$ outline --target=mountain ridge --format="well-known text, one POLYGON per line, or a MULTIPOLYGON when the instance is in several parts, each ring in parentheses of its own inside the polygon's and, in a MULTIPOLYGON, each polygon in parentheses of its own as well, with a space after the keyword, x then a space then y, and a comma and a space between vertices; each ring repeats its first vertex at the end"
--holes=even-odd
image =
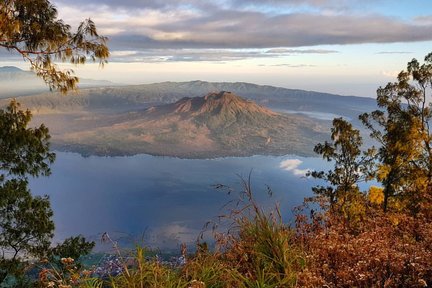
POLYGON ((125 112, 113 115, 108 113, 90 117, 86 116, 69 122, 59 129, 54 129, 53 134, 54 148, 90 155, 103 155, 118 156, 122 155, 147 154, 169 156, 185 158, 211 158, 229 156, 274 155, 296 154, 306 156, 313 155, 312 149, 313 145, 327 137, 328 126, 303 116, 295 115, 285 115, 276 113, 249 100, 244 99, 230 92, 210 93, 202 97, 183 98, 176 102, 134 111, 125 112))
MULTIPOLYGON (((261 113, 271 115, 276 115, 276 113, 268 109, 261 106, 250 100, 246 100, 228 91, 222 91, 210 93, 203 97, 185 97, 172 104, 168 104, 165 108, 169 110, 172 110, 171 113, 190 113, 194 116, 198 116, 205 113, 222 112, 225 114, 248 113, 261 113)), ((152 107, 148 109, 148 113, 158 113, 158 107, 152 107)))
POLYGON ((17 67, 13 66, 1 66, 0 69, 0 73, 4 73, 19 72, 24 72, 23 70, 17 67))
MULTIPOLYGON (((26 71, 14 66, 2 66, 0 69, 0 99, 10 97, 32 96, 41 93, 47 93, 49 90, 49 88, 44 81, 40 78, 32 71, 26 71)), ((103 80, 97 80, 81 78, 78 86, 83 88, 88 87, 112 86, 116 84, 109 81, 103 80)))
MULTIPOLYGON (((66 97, 56 93, 47 93, 29 96, 19 97, 20 102, 34 111, 51 110, 51 111, 92 110, 123 111, 141 109, 162 104, 173 103, 185 97, 199 97, 215 91, 229 91, 272 109, 331 113, 355 119, 357 115, 365 111, 372 111, 376 109, 376 101, 370 98, 351 96, 342 96, 326 93, 317 92, 240 82, 208 82, 204 81, 168 82, 127 86, 105 87, 83 89, 66 97)), ((0 105, 6 105, 4 100, 0 105)))

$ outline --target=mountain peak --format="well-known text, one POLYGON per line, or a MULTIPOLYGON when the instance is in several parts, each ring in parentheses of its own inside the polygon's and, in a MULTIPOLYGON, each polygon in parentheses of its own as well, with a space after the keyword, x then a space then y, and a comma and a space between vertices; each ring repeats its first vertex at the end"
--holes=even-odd
POLYGON ((186 117, 217 117, 221 116, 225 118, 235 118, 244 116, 251 117, 258 115, 264 115, 270 117, 278 114, 261 106, 250 100, 247 100, 231 92, 225 91, 221 91, 219 92, 212 92, 203 97, 185 97, 174 103, 160 106, 147 110, 150 113, 154 113, 159 114, 159 113, 176 115, 177 114, 186 117))
POLYGON ((24 72, 26 72, 14 66, 3 66, 1 67, 0 68, 0 73, 11 73, 24 72))
POLYGON ((242 99, 241 98, 241 97, 231 92, 227 91, 222 91, 218 92, 212 92, 208 94, 205 96, 204 97, 205 100, 217 100, 221 99, 228 100, 234 100, 238 98, 242 99))

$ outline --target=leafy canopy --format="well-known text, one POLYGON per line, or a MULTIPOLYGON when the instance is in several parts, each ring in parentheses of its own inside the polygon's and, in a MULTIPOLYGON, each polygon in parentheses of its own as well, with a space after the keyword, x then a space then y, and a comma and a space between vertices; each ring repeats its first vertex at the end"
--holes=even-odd
POLYGON ((334 169, 327 171, 313 171, 308 174, 312 177, 325 180, 331 186, 318 186, 313 188, 314 193, 328 201, 332 211, 342 211, 346 209, 349 204, 353 202, 353 199, 357 197, 359 192, 358 183, 367 180, 371 177, 371 173, 374 162, 375 149, 370 149, 365 152, 360 151, 363 141, 358 130, 353 128, 352 125, 342 118, 335 118, 333 121, 333 126, 331 130, 331 142, 320 143, 315 146, 314 151, 328 161, 334 161, 334 169))
MULTIPOLYGON (((14 99, 7 108, 0 110, 0 286, 19 282, 28 266, 26 261, 33 257, 59 257, 66 253, 72 254, 67 257, 87 254, 95 244, 86 242, 82 237, 70 238, 50 252, 49 248, 54 229, 53 215, 48 197, 33 196, 28 189, 28 177, 48 176, 50 172, 49 165, 55 160, 55 154, 49 151, 49 130, 43 125, 36 128, 28 128, 32 116, 29 110, 23 111, 14 99)), ((48 84, 51 90, 57 89, 63 93, 76 88, 79 79, 74 76, 72 70, 60 71, 54 61, 69 62, 76 65, 83 64, 89 59, 104 64, 109 55, 106 38, 98 34, 95 25, 90 19, 83 21, 73 34, 70 27, 57 17, 57 9, 47 0, 5 0, 0 2, 0 46, 13 53, 17 53, 30 63, 31 69, 48 84)))
POLYGON ((50 170, 49 166, 54 160, 56 154, 49 152, 49 138, 48 129, 42 125, 37 128, 27 128, 31 118, 30 112, 20 110, 18 102, 12 101, 5 110, 0 110, 0 284, 6 281, 8 277, 20 275, 25 266, 25 258, 43 256, 49 248, 54 228, 54 224, 51 218, 53 214, 47 197, 33 196, 28 189, 28 176, 50 175, 50 170))
POLYGON ((69 90, 75 89, 79 79, 74 76, 72 70, 60 71, 54 61, 69 62, 76 65, 83 64, 89 59, 104 64, 109 55, 109 51, 106 44, 107 38, 99 35, 95 25, 90 19, 83 21, 75 32, 71 32, 71 26, 57 18, 57 9, 47 0, 5 0, 0 2, 0 47, 4 47, 9 51, 19 53, 24 60, 29 62, 32 70, 47 83, 51 90, 55 89, 65 93, 69 90))
POLYGON ((428 97, 432 91, 432 52, 425 57, 425 63, 421 65, 416 58, 409 62, 406 70, 400 72, 396 82, 388 84, 384 87, 380 87, 377 91, 377 98, 378 110, 360 115, 360 119, 371 132, 370 136, 379 142, 380 146, 378 151, 379 161, 377 176, 377 180, 382 183, 384 196, 383 203, 383 208, 386 212, 391 201, 406 205, 414 213, 422 210, 427 203, 426 199, 431 198, 432 184, 432 136, 430 126, 432 115, 430 103, 428 103, 428 97))

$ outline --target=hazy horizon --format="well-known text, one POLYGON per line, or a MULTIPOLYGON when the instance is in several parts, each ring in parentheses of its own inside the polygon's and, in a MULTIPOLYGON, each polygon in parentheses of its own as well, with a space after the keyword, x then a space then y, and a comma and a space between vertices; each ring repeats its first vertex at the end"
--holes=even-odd
MULTIPOLYGON (((61 19, 75 27, 86 18, 94 20, 101 34, 109 37, 110 63, 101 71, 95 63, 79 67, 63 64, 64 68, 73 68, 80 77, 98 80, 107 80, 122 84, 143 84, 168 81, 184 81, 199 80, 217 82, 246 82, 290 88, 357 96, 375 97, 376 88, 394 80, 398 72, 405 68, 407 62, 414 58, 421 60, 429 53, 432 41, 432 8, 420 0, 340 1, 331 0, 279 1, 233 0, 204 1, 186 0, 146 1, 130 0, 126 1, 104 0, 53 0, 53 4, 57 7, 61 19)), ((26 70, 29 66, 20 57, 2 50, 0 66, 13 65, 26 70)))
MULTIPOLYGON (((154 78, 146 79, 141 82, 139 80, 135 81, 128 81, 120 82, 113 78, 110 80, 98 77, 92 78, 92 75, 88 75, 89 78, 85 77, 81 77, 78 86, 82 86, 81 89, 91 88, 94 81, 95 87, 111 86, 125 86, 144 85, 159 84, 167 82, 174 82, 178 83, 199 81, 213 83, 247 83, 262 86, 270 86, 291 89, 296 89, 314 92, 326 93, 343 96, 354 96, 370 98, 375 98, 376 95, 366 95, 344 94, 344 90, 340 88, 340 93, 331 90, 327 91, 324 85, 318 86, 308 85, 310 86, 301 87, 295 84, 291 86, 286 84, 280 83, 280 85, 275 81, 264 81, 261 79, 255 79, 255 81, 245 79, 243 80, 237 80, 233 79, 224 81, 218 80, 219 78, 215 77, 214 80, 210 79, 206 80, 202 78, 188 78, 174 77, 167 80, 155 78, 153 82, 150 80, 154 78)), ((43 81, 35 75, 34 79, 19 82, 19 86, 10 86, 6 81, 3 86, 0 82, 2 90, 0 93, 0 98, 4 98, 2 94, 13 95, 14 90, 25 91, 25 94, 16 96, 31 95, 41 93, 44 91, 49 92, 49 88, 43 81)), ((11 67, 18 68, 25 72, 32 72, 24 65, 18 65, 20 63, 10 62, 2 63, 0 60, 0 68, 11 67)), ((367 84, 356 84, 358 87, 367 86, 367 84)), ((370 88, 376 90, 379 86, 370 88)))

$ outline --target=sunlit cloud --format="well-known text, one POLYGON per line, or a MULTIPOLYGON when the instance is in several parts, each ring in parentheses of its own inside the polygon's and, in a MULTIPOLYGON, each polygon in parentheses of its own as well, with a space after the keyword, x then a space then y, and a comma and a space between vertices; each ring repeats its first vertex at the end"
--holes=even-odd
POLYGON ((414 19, 416 22, 417 23, 421 25, 431 25, 432 23, 432 16, 430 15, 426 16, 419 16, 414 19))
POLYGON ((394 70, 392 71, 381 71, 381 74, 386 77, 388 77, 394 79, 397 77, 400 72, 400 70, 394 70))
POLYGON ((328 54, 337 53, 339 52, 335 50, 315 49, 306 49, 302 50, 298 49, 275 48, 273 49, 267 50, 266 53, 279 54, 328 54))
POLYGON ((150 245, 158 245, 159 248, 164 247, 174 247, 182 243, 186 243, 190 244, 197 240, 196 238, 200 231, 199 229, 193 229, 181 223, 171 223, 166 225, 162 225, 158 227, 153 228, 149 231, 148 235, 150 239, 148 239, 150 245))
MULTIPOLYGON (((276 49, 270 53, 262 49, 148 49, 135 51, 131 50, 115 50, 111 52, 111 62, 145 62, 149 63, 156 62, 186 62, 197 61, 222 62, 248 59, 271 58, 285 57, 286 55, 285 49, 282 50, 276 49)), ((276 66, 293 68, 316 67, 314 64, 301 64, 282 63, 278 64, 261 64, 258 66, 276 66)), ((315 53, 311 51, 303 53, 315 53)))
POLYGON ((282 161, 279 166, 281 168, 284 170, 291 172, 296 176, 305 176, 305 174, 310 170, 308 169, 299 169, 299 166, 304 162, 298 159, 288 159, 283 161, 282 161))
POLYGON ((119 57, 132 56, 137 54, 139 52, 137 51, 112 51, 110 54, 111 57, 119 57))
POLYGON ((377 54, 384 54, 382 55, 389 54, 410 54, 413 52, 403 51, 381 51, 376 53, 377 54))
POLYGON ((261 58, 272 58, 282 56, 277 54, 271 55, 265 53, 258 49, 251 49, 247 50, 241 49, 149 49, 145 50, 136 51, 128 50, 114 50, 111 54, 111 62, 145 62, 149 63, 158 62, 201 62, 205 61, 214 62, 220 62, 240 60, 254 58, 252 59, 261 58))
POLYGON ((305 64, 294 64, 284 63, 280 63, 282 64, 266 65, 262 65, 265 66, 279 67, 296 68, 304 68, 313 67, 317 67, 317 65, 305 64))
POLYGON ((138 62, 143 61, 219 61, 226 61, 266 57, 263 53, 276 57, 307 54, 326 55, 340 52, 329 49, 301 49, 296 47, 374 43, 416 42, 432 40, 432 23, 427 16, 414 18, 411 21, 379 14, 343 13, 323 13, 338 6, 354 6, 365 1, 309 0, 305 1, 263 0, 220 0, 216 1, 196 0, 163 0, 149 1, 127 0, 123 1, 105 0, 86 1, 82 0, 53 0, 59 9, 60 17, 75 27, 83 18, 90 17, 95 21, 101 33, 109 37, 109 46, 114 55, 112 61, 138 62), (307 5, 319 10, 301 9, 280 9, 279 14, 261 7, 294 7, 307 5), (184 49, 203 49, 202 53, 194 52, 186 56, 184 49), (115 51, 137 51, 137 53, 125 55, 115 51), (263 49, 259 52, 241 51, 245 49, 263 49), (166 53, 176 49, 184 51, 166 53))

